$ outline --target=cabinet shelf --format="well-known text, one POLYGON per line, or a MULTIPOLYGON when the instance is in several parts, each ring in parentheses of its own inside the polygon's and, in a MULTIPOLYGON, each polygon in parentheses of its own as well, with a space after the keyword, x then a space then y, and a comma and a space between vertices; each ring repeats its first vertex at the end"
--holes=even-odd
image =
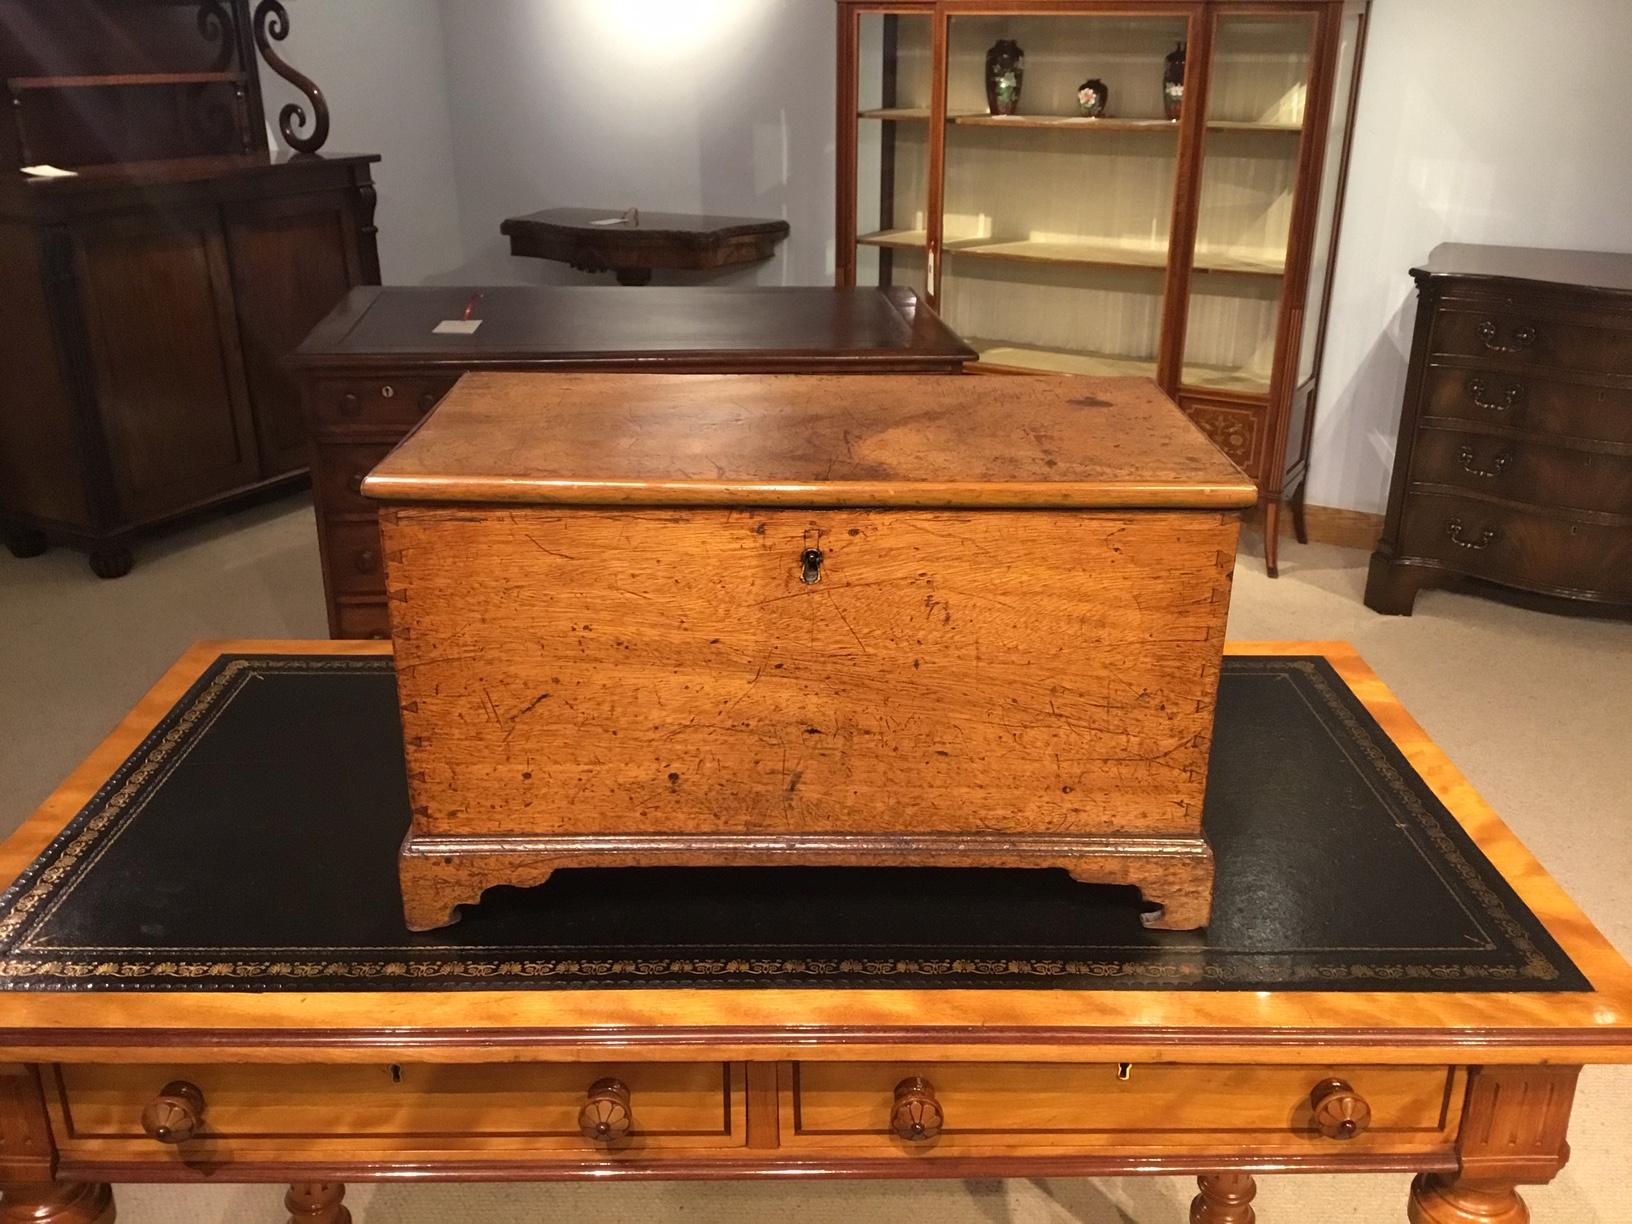
POLYGON ((1212 120, 1205 125, 1209 131, 1232 132, 1245 132, 1290 135, 1302 134, 1302 124, 1289 124, 1240 121, 1212 120))
POLYGON ((237 83, 245 80, 244 74, 232 71, 209 71, 205 72, 142 73, 15 77, 6 79, 6 89, 13 93, 56 89, 170 86, 192 84, 237 83))
MULTIPOLYGON (((928 122, 931 116, 930 107, 894 107, 863 109, 858 112, 858 118, 879 120, 889 122, 928 122)), ((950 122, 964 122, 979 113, 963 111, 952 111, 947 115, 950 122)))
POLYGON ((949 116, 949 122, 962 126, 970 126, 1021 129, 1090 132, 1178 132, 1179 122, 1162 119, 1091 118, 1080 116, 1019 115, 1011 116, 995 116, 987 114, 970 114, 966 115, 949 116))
POLYGON ((1107 242, 1035 240, 978 239, 946 240, 944 246, 947 253, 970 257, 1040 263, 1119 268, 1164 269, 1167 263, 1166 247, 1142 249, 1107 242))
POLYGON ((1079 374, 1106 377, 1155 377, 1156 359, 1041 347, 988 338, 965 337, 966 342, 977 351, 981 364, 988 367, 1036 372, 1079 374))
POLYGON ((860 236, 857 240, 858 244, 893 249, 923 249, 927 247, 927 230, 892 229, 880 231, 860 236))

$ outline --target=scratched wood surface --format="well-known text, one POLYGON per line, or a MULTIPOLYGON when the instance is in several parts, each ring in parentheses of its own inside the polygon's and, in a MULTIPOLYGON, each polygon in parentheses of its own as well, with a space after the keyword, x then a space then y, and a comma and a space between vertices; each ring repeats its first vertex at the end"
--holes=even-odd
POLYGON ((956 376, 877 375, 867 378, 803 375, 512 374, 488 372, 466 374, 422 426, 367 477, 364 493, 392 501, 419 501, 856 506, 1036 506, 1244 508, 1256 502, 1256 487, 1148 380, 1066 376, 975 381, 956 376))
POLYGON ((384 527, 417 832, 433 834, 615 832, 1198 832, 1236 529, 1233 517, 1216 514, 1083 514, 513 509, 491 512, 430 508, 386 513, 384 527), (814 546, 825 554, 816 583, 803 581, 802 552, 814 546))

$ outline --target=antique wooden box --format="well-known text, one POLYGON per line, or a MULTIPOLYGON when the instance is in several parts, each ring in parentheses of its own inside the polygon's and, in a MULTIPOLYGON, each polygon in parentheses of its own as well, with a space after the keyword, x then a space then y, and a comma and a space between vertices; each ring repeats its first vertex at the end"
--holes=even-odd
POLYGON ((441 926, 493 884, 539 884, 560 866, 731 864, 1065 867, 1077 880, 1137 885, 1155 906, 1148 923, 1182 930, 1206 924, 1213 871, 1200 817, 1239 515, 1256 489, 1151 382, 1135 379, 470 374, 364 483, 380 510, 413 812, 400 863, 407 922, 416 930, 441 926))

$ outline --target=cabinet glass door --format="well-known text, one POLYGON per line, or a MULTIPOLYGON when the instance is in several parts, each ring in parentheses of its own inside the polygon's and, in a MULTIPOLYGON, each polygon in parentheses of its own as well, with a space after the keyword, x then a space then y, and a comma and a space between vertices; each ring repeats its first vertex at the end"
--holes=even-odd
POLYGON ((932 65, 932 19, 928 14, 859 13, 856 118, 856 284, 866 286, 904 286, 927 295, 929 147, 932 65))
POLYGON ((940 301, 942 315, 991 365, 1081 373, 1154 375, 1160 346, 1181 125, 1167 107, 1182 107, 1182 58, 1175 53, 1189 32, 1184 16, 975 14, 951 16, 948 29, 947 116, 940 301), (1179 90, 1164 90, 1164 78, 1172 72, 1179 90))
POLYGON ((1272 383, 1280 308, 1299 173, 1300 153, 1317 29, 1315 15, 1220 15, 1215 29, 1182 383, 1191 389, 1267 397, 1272 383))

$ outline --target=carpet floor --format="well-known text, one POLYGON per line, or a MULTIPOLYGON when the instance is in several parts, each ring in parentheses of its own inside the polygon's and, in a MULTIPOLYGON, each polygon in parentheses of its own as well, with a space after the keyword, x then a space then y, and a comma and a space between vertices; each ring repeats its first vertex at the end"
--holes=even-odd
MULTIPOLYGON (((1361 604, 1366 555, 1330 546, 1285 544, 1279 581, 1265 578, 1256 539, 1244 539, 1230 622, 1231 638, 1349 640, 1614 944, 1632 955, 1632 784, 1632 622, 1541 613, 1462 593, 1422 594, 1413 618, 1378 617, 1361 604)), ((326 633, 311 505, 297 496, 198 525, 141 546, 135 572, 113 583, 95 580, 78 554, 60 550, 23 562, 0 552, 0 833, 12 830, 96 744, 188 644, 207 638, 322 638, 326 633)), ((1188 1179, 1154 1178, 1032 1181, 826 1182, 799 1185, 687 1183, 517 1186, 352 1185, 347 1199, 359 1224, 600 1218, 733 1224, 782 1216, 818 1224, 871 1224, 910 1216, 943 1224, 1164 1224, 1184 1220, 1193 1189, 1188 1179)), ((1617 1224, 1632 1217, 1632 1154, 1624 1129, 1632 1110, 1632 1068, 1591 1068, 1582 1078, 1571 1136, 1573 1161, 1552 1184, 1525 1192, 1538 1223, 1617 1224)), ((1262 1178, 1257 1207, 1262 1222, 1403 1221, 1408 1177, 1388 1176, 1262 1178)), ((130 1187, 117 1191, 122 1224, 281 1221, 281 1194, 272 1187, 130 1187)))

